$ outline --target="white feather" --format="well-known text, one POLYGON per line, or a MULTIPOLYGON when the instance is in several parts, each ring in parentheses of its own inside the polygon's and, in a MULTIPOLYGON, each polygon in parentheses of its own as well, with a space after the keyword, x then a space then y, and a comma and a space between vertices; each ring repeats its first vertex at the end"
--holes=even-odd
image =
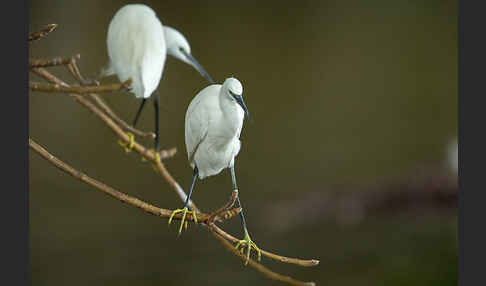
POLYGON ((234 78, 229 78, 221 85, 217 84, 208 86, 199 92, 191 102, 186 113, 185 122, 185 140, 187 153, 189 162, 192 168, 197 165, 200 179, 220 173, 224 169, 234 166, 234 158, 239 152, 241 144, 239 138, 243 123, 244 115, 244 111, 229 94, 229 89, 240 96, 242 93, 242 87, 240 82, 234 78))
POLYGON ((152 9, 148 6, 137 4, 131 4, 123 7, 115 14, 108 28, 107 45, 110 62, 108 70, 112 70, 118 77, 121 82, 125 81, 130 78, 132 79, 132 91, 137 98, 148 98, 158 86, 162 73, 166 58, 166 44, 162 24, 152 9))

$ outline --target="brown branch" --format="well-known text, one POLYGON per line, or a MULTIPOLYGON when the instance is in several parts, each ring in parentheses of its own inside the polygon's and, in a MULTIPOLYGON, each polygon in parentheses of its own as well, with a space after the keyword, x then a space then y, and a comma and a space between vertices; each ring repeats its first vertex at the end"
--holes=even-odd
MULTIPOLYGON (((168 171, 162 162, 157 162, 154 152, 146 148, 135 141, 133 142, 133 150, 134 150, 155 164, 159 172, 177 194, 181 200, 185 202, 187 195, 177 182, 168 171)), ((105 114, 90 102, 81 96, 72 94, 76 101, 77 101, 91 111, 107 124, 120 139, 127 143, 130 141, 130 137, 105 114)), ((261 249, 262 256, 263 255, 281 262, 294 264, 302 266, 314 266, 319 264, 319 260, 306 260, 281 256, 261 249)), ((55 77, 44 69, 40 68, 36 68, 31 70, 50 81, 62 85, 67 84, 55 77)), ((215 224, 214 228, 219 234, 232 241, 237 243, 238 239, 227 233, 217 226, 215 224)), ((199 213, 200 211, 192 200, 189 201, 189 207, 199 213)), ((161 159, 167 158, 162 151, 160 154, 161 159)))
MULTIPOLYGON (((29 137, 29 147, 55 166, 59 169, 67 173, 77 179, 123 202, 134 206, 141 209, 146 212, 153 215, 165 218, 169 218, 173 214, 171 210, 159 208, 134 197, 130 196, 115 189, 103 183, 98 181, 75 169, 66 163, 57 158, 29 137)), ((286 276, 273 272, 260 264, 250 259, 248 262, 251 267, 253 267, 271 279, 278 280, 285 282, 291 285, 316 285, 312 282, 302 282, 286 276)), ((212 230, 216 226, 211 223, 210 230, 213 235, 219 239, 226 248, 245 261, 246 258, 221 236, 212 230)), ((210 215, 198 212, 196 215, 198 220, 208 226, 210 215)), ((223 211, 221 217, 228 218, 232 217, 234 214, 234 210, 223 211)), ((176 214, 172 219, 181 220, 183 214, 176 214)), ((188 214, 186 217, 189 222, 192 218, 192 214, 188 214)))
MULTIPOLYGON (((296 258, 292 258, 279 255, 260 249, 262 255, 283 263, 295 264, 296 265, 307 267, 315 266, 319 264, 319 260, 312 259, 310 260, 305 260, 296 258)), ((234 242, 238 242, 240 240, 227 233, 223 230, 215 225, 211 228, 213 228, 214 232, 218 233, 221 236, 230 241, 234 242)))
MULTIPOLYGON (((136 142, 133 142, 133 149, 151 161, 154 162, 159 172, 166 181, 170 184, 172 188, 180 197, 184 202, 187 196, 184 191, 170 174, 163 163, 157 160, 154 152, 149 150, 136 142)), ((123 131, 121 127, 114 123, 112 119, 83 97, 75 94, 69 94, 78 102, 89 109, 103 121, 121 139, 127 143, 130 141, 130 137, 125 133, 123 131)), ((318 264, 318 260, 303 260, 292 258, 283 257, 266 251, 261 251, 264 255, 282 262, 291 263, 303 266, 313 266, 318 264)), ((31 70, 49 81, 63 86, 70 87, 68 85, 42 68, 35 68, 31 70)), ((210 226, 221 235, 219 236, 235 241, 236 239, 213 224, 210 226)), ((296 284, 291 281, 296 281, 291 278, 277 274, 274 278, 295 285, 312 285, 310 284, 296 284)), ((265 268, 259 264, 252 261, 255 268, 263 273, 265 268)), ((190 200, 189 207, 199 213, 200 212, 194 203, 190 200)), ((209 226, 206 222, 204 225, 209 228, 209 226)), ((230 217, 233 215, 229 214, 227 215, 230 217)), ((296 283, 304 283, 298 281, 296 283)), ((163 153, 160 153, 162 158, 163 153)))
MULTIPOLYGON (((260 249, 262 255, 284 263, 296 264, 297 265, 309 267, 310 266, 315 266, 319 264, 319 260, 305 260, 296 258, 292 258, 283 256, 276 254, 260 249)), ((165 167, 161 162, 157 163, 156 166, 163 177, 168 181, 179 196, 184 203, 186 199, 186 194, 170 174, 165 167)), ((229 240, 236 243, 240 240, 236 238, 215 225, 211 227, 219 234, 229 240)), ((191 200, 189 206, 194 210, 199 211, 196 205, 191 200)))
POLYGON ((80 55, 78 54, 76 59, 72 58, 74 59, 66 66, 76 80, 77 80, 82 84, 80 85, 89 86, 93 85, 98 86, 99 84, 99 82, 95 79, 85 79, 81 74, 77 65, 76 60, 77 59, 80 59, 80 55))
POLYGON ((29 42, 41 39, 41 38, 45 37, 50 33, 56 29, 57 25, 58 24, 49 24, 45 26, 41 31, 35 32, 30 33, 28 39, 29 42))
MULTIPOLYGON (((123 120, 116 115, 112 110, 104 101, 101 97, 96 94, 92 93, 88 95, 98 104, 98 106, 106 113, 127 131, 128 131, 140 137, 150 137, 155 140, 156 135, 152 132, 144 132, 137 129, 133 127, 128 124, 123 120)), ((85 79, 81 74, 77 65, 77 63, 74 59, 68 66, 68 68, 72 75, 77 79, 80 84, 85 84, 90 81, 85 79)), ((99 85, 99 83, 95 80, 92 81, 99 85)), ((174 154, 175 156, 175 151, 174 154)))
MULTIPOLYGON (((160 208, 152 205, 137 198, 130 196, 115 189, 73 168, 73 167, 59 159, 50 153, 44 148, 29 137, 29 147, 55 166, 59 169, 67 173, 77 179, 111 196, 120 201, 137 207, 150 214, 164 218, 169 218, 173 211, 171 210, 160 208)), ((200 213, 196 213, 197 220, 201 222, 206 222, 210 218, 210 214, 200 213)), ((172 219, 180 220, 183 214, 176 214, 172 219)), ((230 210, 222 216, 224 218, 231 214, 231 210, 230 210)), ((192 215, 188 213, 188 220, 192 220, 192 215)))
POLYGON ((130 79, 120 84, 110 84, 99 86, 88 86, 72 85, 68 87, 58 84, 48 84, 33 82, 29 82, 30 90, 48 93, 69 93, 84 94, 97 92, 98 93, 106 93, 120 91, 127 91, 131 83, 130 79))
MULTIPOLYGON (((260 264, 256 262, 249 258, 248 265, 249 265, 269 278, 275 280, 280 281, 286 283, 290 285, 305 286, 314 286, 317 285, 313 282, 304 282, 296 280, 291 277, 282 275, 272 271, 260 264)), ((221 243, 225 248, 244 261, 246 261, 246 256, 241 253, 232 246, 223 236, 219 235, 219 233, 214 231, 212 227, 209 227, 210 231, 221 243)))
MULTIPOLYGON (((157 160, 154 152, 146 148, 135 141, 133 143, 133 150, 134 150, 155 164, 159 172, 177 194, 181 200, 185 202, 187 195, 177 182, 168 171, 163 163, 157 160)), ((71 94, 77 101, 91 111, 107 124, 120 139, 127 143, 130 141, 130 137, 109 117, 101 111, 89 101, 81 96, 75 94, 71 94)), ((313 266, 318 265, 319 261, 317 260, 305 260, 281 256, 261 249, 262 256, 263 255, 281 262, 294 264, 302 266, 313 266)), ((55 84, 65 85, 67 84, 55 77, 44 69, 40 68, 35 68, 31 70, 55 84)), ((238 239, 227 233, 215 225, 214 228, 219 234, 232 241, 237 243, 238 239)), ((192 200, 189 201, 189 207, 199 213, 200 211, 192 200)), ((161 159, 167 158, 165 157, 166 152, 161 152, 160 155, 161 159)))
MULTIPOLYGON (((220 217, 224 211, 225 211, 232 208, 236 202, 238 194, 238 193, 235 189, 232 193, 232 194, 229 201, 223 206, 210 214, 209 224, 210 223, 212 223, 217 220, 221 222, 221 218, 220 217)), ((238 213, 241 212, 241 207, 237 208, 239 209, 238 213)), ((228 219, 230 217, 225 217, 225 219, 228 219)), ((231 215, 236 215, 237 213, 233 214, 231 215)))
MULTIPOLYGON (((31 60, 30 67, 32 68, 41 67, 45 67, 59 65, 67 65, 68 69, 74 77, 81 85, 85 85, 89 83, 99 85, 98 81, 92 81, 84 79, 84 78, 79 71, 76 61, 80 59, 80 54, 76 54, 78 55, 68 58, 59 57, 52 59, 31 60)), ((155 133, 151 132, 144 132, 130 126, 126 122, 119 118, 103 100, 97 94, 91 93, 87 94, 102 108, 104 112, 111 116, 114 120, 126 130, 140 137, 148 137, 155 138, 155 133)), ((43 75, 41 76, 52 82, 56 82, 56 79, 51 76, 43 75)), ((176 151, 175 149, 168 155, 172 156, 175 155, 176 151)), ((67 84, 61 84, 65 87, 67 87, 67 84)))
MULTIPOLYGON (((101 97, 96 94, 89 94, 90 97, 97 103, 99 107, 121 126, 121 127, 137 136, 142 137, 149 137, 153 139, 155 139, 155 133, 151 132, 146 132, 136 129, 128 124, 123 120, 118 117, 112 110, 104 101, 101 97)), ((174 154, 172 155, 175 155, 175 151, 174 154)))
MULTIPOLYGON (((130 138, 110 117, 100 110, 92 103, 86 99, 82 96, 75 94, 68 94, 71 96, 79 103, 91 111, 97 116, 123 141, 127 143, 130 143, 130 138)), ((62 86, 69 87, 66 83, 54 76, 46 70, 42 68, 34 68, 30 70, 47 80, 51 82, 62 86)), ((134 150, 149 160, 155 162, 155 153, 151 150, 146 148, 135 141, 134 142, 133 150, 134 150)), ((167 156, 171 154, 171 152, 165 151, 161 151, 160 154, 161 159, 167 158, 167 156)))
MULTIPOLYGON (((53 66, 68 65, 74 61, 74 57, 54 57, 56 58, 48 59, 30 59, 29 62, 29 66, 30 68, 41 67, 48 67, 53 66)), ((79 59, 79 53, 76 57, 79 59)))

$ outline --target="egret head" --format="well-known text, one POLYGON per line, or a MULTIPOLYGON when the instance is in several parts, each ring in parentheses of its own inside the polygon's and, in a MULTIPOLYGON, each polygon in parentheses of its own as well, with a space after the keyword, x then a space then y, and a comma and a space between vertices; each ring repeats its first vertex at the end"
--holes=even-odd
POLYGON ((167 54, 172 56, 192 66, 213 85, 214 82, 210 76, 205 70, 191 54, 191 49, 189 44, 186 38, 178 31, 168 26, 164 26, 164 30, 165 38, 167 49, 167 54))
POLYGON ((231 77, 232 78, 227 78, 223 84, 224 89, 223 92, 226 92, 227 96, 229 96, 230 100, 231 100, 237 103, 244 111, 248 118, 249 119, 250 119, 250 115, 242 96, 243 92, 243 88, 241 83, 240 82, 240 81, 235 78, 231 77))

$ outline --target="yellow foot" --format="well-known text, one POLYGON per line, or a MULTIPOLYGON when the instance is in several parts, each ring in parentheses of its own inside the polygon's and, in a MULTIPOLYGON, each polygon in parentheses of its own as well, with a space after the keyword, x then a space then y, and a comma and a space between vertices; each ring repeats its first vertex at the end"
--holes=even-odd
MULTIPOLYGON (((149 151, 153 152, 155 155, 155 159, 156 163, 160 163, 161 162, 160 153, 156 151, 153 149, 149 149, 149 151)), ((157 174, 158 171, 158 169, 156 165, 157 164, 152 164, 152 166, 154 170, 157 174)), ((147 157, 146 159, 142 154, 141 159, 142 160, 140 161, 145 162, 147 161, 147 157)))
POLYGON ((247 265, 250 257, 251 248, 253 248, 258 254, 258 261, 262 260, 261 259, 261 251, 251 239, 247 231, 245 229, 245 235, 243 240, 239 240, 235 247, 236 250, 238 250, 240 246, 240 245, 244 247, 239 251, 243 254, 244 248, 246 245, 247 251, 245 265, 247 265))
POLYGON ((179 229, 179 235, 181 234, 183 225, 184 225, 187 230, 187 227, 188 223, 185 219, 187 214, 189 213, 196 224, 197 224, 197 220, 196 213, 195 211, 189 211, 187 207, 182 208, 184 209, 177 209, 173 211, 168 221, 168 224, 171 224, 173 218, 175 214, 182 212, 183 214, 182 213, 181 223, 179 229))
POLYGON ((134 145, 134 135, 132 133, 128 132, 126 133, 130 140, 128 143, 126 143, 120 140, 118 140, 118 144, 123 147, 124 147, 126 153, 132 152, 131 151, 134 145))

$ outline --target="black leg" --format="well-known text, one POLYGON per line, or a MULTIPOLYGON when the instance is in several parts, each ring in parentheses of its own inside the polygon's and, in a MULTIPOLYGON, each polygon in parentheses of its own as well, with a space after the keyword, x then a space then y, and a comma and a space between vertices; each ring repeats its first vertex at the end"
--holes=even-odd
POLYGON ((195 166, 193 171, 193 175, 192 182, 190 188, 189 193, 186 199, 186 201, 184 205, 184 207, 187 207, 189 203, 191 195, 192 195, 193 188, 195 184, 196 179, 198 174, 198 169, 196 165, 195 166))
POLYGON ((196 212, 195 210, 191 211, 189 211, 188 206, 192 193, 198 173, 198 169, 195 165, 193 172, 193 176, 191 186, 190 185, 190 190, 188 194, 183 208, 181 209, 174 210, 171 215, 168 222, 170 224, 174 215, 177 213, 182 213, 181 222, 179 229, 179 235, 181 234, 183 226, 185 225, 187 229, 187 221, 185 220, 186 216, 188 213, 192 215, 192 218, 196 224, 197 222, 196 212))
MULTIPOLYGON (((244 244, 247 249, 246 259, 245 262, 245 266, 248 262, 250 257, 251 248, 252 248, 257 251, 258 255, 258 261, 260 261, 261 257, 261 251, 251 239, 249 234, 248 231, 244 215, 243 208, 240 201, 239 196, 239 192, 237 192, 236 201, 238 205, 237 206, 237 207, 241 207, 240 217, 244 231, 244 237, 241 241, 240 239, 235 247, 237 250, 241 244, 244 244)), ((231 170, 232 179, 233 187, 236 191, 237 189, 236 178, 234 168, 232 165, 231 170)))
MULTIPOLYGON (((232 182, 234 191, 235 190, 237 190, 236 176, 235 175, 234 166, 232 166, 231 168, 232 182)), ((243 211, 243 207, 240 213, 241 222, 244 229, 245 235, 247 232, 247 228, 245 219, 243 211)), ((239 197, 239 193, 238 191, 236 199, 237 201, 237 206, 235 207, 242 207, 241 204, 239 197)))
POLYGON ((160 107, 159 101, 160 101, 158 93, 156 93, 152 96, 154 96, 154 100, 155 118, 155 132, 156 136, 155 141, 155 150, 158 152, 160 148, 159 143, 160 143, 159 132, 159 105, 160 107))
POLYGON ((140 115, 145 103, 147 99, 145 98, 143 98, 143 99, 136 114, 135 118, 133 122, 133 127, 135 127, 140 115))

